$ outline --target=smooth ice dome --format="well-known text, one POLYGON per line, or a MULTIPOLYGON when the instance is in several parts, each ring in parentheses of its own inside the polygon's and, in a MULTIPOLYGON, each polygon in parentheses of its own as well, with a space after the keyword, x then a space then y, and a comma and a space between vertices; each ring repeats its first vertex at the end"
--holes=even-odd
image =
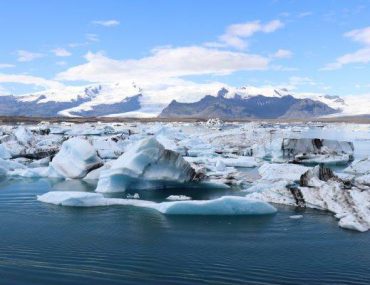
POLYGON ((126 152, 113 162, 111 168, 101 172, 96 192, 122 192, 131 186, 142 181, 171 181, 179 183, 189 182, 196 179, 196 172, 187 161, 185 161, 181 155, 173 151, 165 149, 155 138, 144 139, 134 144, 128 148, 126 152))
POLYGON ((98 193, 63 191, 52 191, 36 197, 39 201, 52 204, 64 206, 82 207, 105 206, 116 205, 141 207, 153 209, 167 215, 255 215, 274 214, 277 210, 271 205, 262 201, 248 199, 243 197, 231 196, 225 196, 214 200, 196 201, 183 201, 165 202, 157 203, 149 201, 133 199, 105 198, 102 194, 98 193))
POLYGON ((100 158, 97 155, 96 150, 92 147, 90 143, 83 139, 79 138, 71 138, 63 143, 60 150, 54 158, 50 164, 53 169, 61 176, 67 178, 82 178, 90 171, 102 165, 100 158))
POLYGON ((229 196, 225 196, 217 199, 201 201, 188 201, 168 202, 158 203, 158 210, 164 214, 173 215, 255 215, 272 214, 276 212, 275 207, 265 202, 257 200, 248 199, 243 197, 229 196))

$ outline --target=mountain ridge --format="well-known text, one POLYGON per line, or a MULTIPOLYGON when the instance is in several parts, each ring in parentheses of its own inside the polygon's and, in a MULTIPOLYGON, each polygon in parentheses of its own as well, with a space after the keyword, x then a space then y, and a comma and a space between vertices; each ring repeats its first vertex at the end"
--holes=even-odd
POLYGON ((155 97, 151 97, 134 83, 130 85, 117 83, 110 84, 98 84, 87 86, 76 86, 68 87, 58 90, 50 90, 17 96, 11 95, 0 95, 0 115, 11 116, 36 116, 53 117, 57 116, 84 117, 98 116, 166 117, 177 117, 181 116, 188 117, 217 117, 241 119, 246 118, 272 118, 313 117, 337 114, 347 105, 341 97, 330 95, 320 95, 313 99, 301 98, 291 95, 287 89, 270 89, 263 94, 259 94, 259 88, 243 86, 245 87, 227 89, 225 86, 213 95, 205 95, 200 100, 188 103, 184 103, 174 100, 168 104, 157 102, 155 97))

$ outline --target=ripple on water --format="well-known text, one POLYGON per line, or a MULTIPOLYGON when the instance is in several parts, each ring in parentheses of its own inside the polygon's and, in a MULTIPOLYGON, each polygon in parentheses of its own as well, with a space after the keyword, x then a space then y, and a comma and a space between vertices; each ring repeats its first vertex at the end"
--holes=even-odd
POLYGON ((297 213, 292 208, 278 206, 279 211, 276 215, 261 217, 193 217, 175 216, 167 217, 149 209, 116 206, 112 207, 76 208, 60 207, 37 202, 35 196, 51 190, 55 182, 40 180, 3 182, 0 193, 0 283, 5 284, 130 284, 282 284, 369 284, 370 274, 368 267, 370 263, 370 238, 366 235, 339 229, 331 214, 312 210, 303 211, 304 219, 293 220, 288 217, 297 213))

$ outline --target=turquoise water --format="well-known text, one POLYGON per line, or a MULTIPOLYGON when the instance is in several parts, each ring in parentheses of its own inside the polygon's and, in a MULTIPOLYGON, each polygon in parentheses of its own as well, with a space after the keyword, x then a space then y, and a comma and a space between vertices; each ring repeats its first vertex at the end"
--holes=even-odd
POLYGON ((370 235, 340 229, 331 214, 308 209, 300 213, 289 207, 279 207, 277 215, 254 217, 214 217, 166 216, 149 209, 117 206, 111 207, 76 208, 61 207, 36 201, 36 195, 52 190, 91 190, 94 186, 77 182, 60 182, 48 180, 4 180, 0 186, 0 284, 275 284, 370 284, 370 235), (288 217, 296 213, 304 215, 302 219, 294 220, 288 217))

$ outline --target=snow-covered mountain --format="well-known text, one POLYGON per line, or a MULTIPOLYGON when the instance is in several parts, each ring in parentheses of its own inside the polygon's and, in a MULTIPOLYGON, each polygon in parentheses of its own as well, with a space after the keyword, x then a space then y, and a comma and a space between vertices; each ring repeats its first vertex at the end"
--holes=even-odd
MULTIPOLYGON (((46 117, 59 116, 112 116, 135 117, 157 117, 166 107, 166 112, 170 114, 168 107, 173 107, 171 95, 165 96, 168 100, 163 102, 163 89, 160 95, 162 99, 158 101, 159 95, 154 91, 144 90, 134 83, 129 84, 119 83, 109 83, 105 84, 96 84, 85 86, 68 86, 58 89, 54 89, 17 96, 9 95, 0 96, 0 115, 17 116, 42 116, 46 117)), ((228 106, 228 102, 254 102, 261 109, 256 117, 269 117, 273 114, 278 114, 290 117, 322 116, 344 114, 360 114, 356 101, 345 100, 337 96, 324 95, 311 93, 304 93, 292 94, 287 88, 259 88, 251 86, 236 88, 227 86, 209 94, 205 94, 197 98, 223 98, 223 103, 228 112, 235 112, 235 107, 228 106), (282 102, 290 101, 292 109, 286 110, 287 114, 281 114, 282 102), (270 114, 263 114, 264 110, 270 114), (301 102, 293 105, 292 102, 301 102), (312 102, 319 102, 317 105, 312 102)), ((207 106, 198 106, 196 99, 192 103, 192 107, 205 108, 207 106)), ((239 116, 230 115, 230 117, 240 117, 244 113, 239 111, 239 116)), ((178 99, 176 108, 181 104, 178 99)), ((182 98, 185 94, 176 98, 182 98)), ((217 115, 216 111, 211 114, 217 115)))
POLYGON ((161 112, 160 117, 167 118, 179 118, 183 117, 190 118, 211 118, 234 119, 257 118, 267 119, 286 118, 306 118, 323 116, 341 112, 324 103, 310 99, 301 99, 288 95, 282 94, 278 92, 274 92, 274 96, 254 95, 235 93, 229 94, 230 92, 223 87, 216 96, 207 95, 197 102, 189 103, 181 103, 174 100, 161 112))

